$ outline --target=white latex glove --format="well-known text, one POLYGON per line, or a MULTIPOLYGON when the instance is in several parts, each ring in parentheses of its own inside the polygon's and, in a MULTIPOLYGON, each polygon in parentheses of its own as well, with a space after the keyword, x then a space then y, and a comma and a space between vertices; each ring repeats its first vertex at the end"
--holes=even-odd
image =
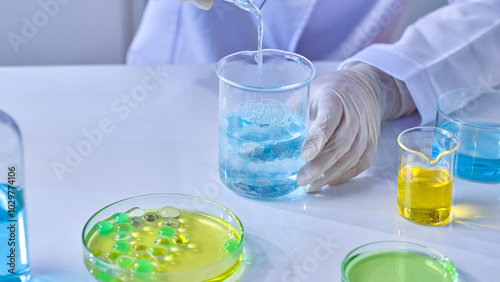
POLYGON ((314 121, 310 128, 309 133, 302 147, 302 159, 307 162, 298 173, 297 181, 300 186, 306 186, 307 192, 314 192, 328 184, 336 184, 350 179, 364 171, 369 167, 376 152, 378 138, 382 121, 396 118, 414 111, 415 105, 404 83, 369 65, 358 63, 346 69, 331 73, 315 80, 311 83, 310 118, 314 121))
POLYGON ((188 1, 195 5, 197 7, 204 10, 209 10, 213 5, 213 0, 177 0, 180 1, 188 1))

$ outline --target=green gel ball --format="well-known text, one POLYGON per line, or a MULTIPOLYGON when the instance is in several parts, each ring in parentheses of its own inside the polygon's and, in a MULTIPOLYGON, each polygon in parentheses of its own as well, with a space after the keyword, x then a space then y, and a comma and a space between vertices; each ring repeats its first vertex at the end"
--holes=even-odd
POLYGON ((154 269, 154 267, 149 259, 141 258, 136 260, 132 267, 132 270, 137 273, 152 273, 154 269))
POLYGON ((160 211, 160 216, 163 218, 174 218, 174 219, 179 217, 180 216, 180 212, 175 208, 171 206, 165 206, 167 207, 163 207, 160 211))
POLYGON ((107 273, 102 271, 99 271, 96 276, 96 277, 99 281, 108 282, 117 282, 118 280, 107 273))
POLYGON ((123 256, 118 257, 116 261, 116 264, 120 267, 126 269, 133 265, 133 264, 135 260, 133 257, 125 255, 121 255, 123 256))
POLYGON ((150 252, 152 256, 158 257, 159 256, 163 256, 166 252, 167 250, 164 248, 160 246, 154 246, 149 249, 149 253, 150 252))
POLYGON ((173 240, 175 244, 179 245, 183 245, 188 243, 190 240, 188 236, 184 234, 177 234, 172 237, 172 241, 173 240))
POLYGON ((144 244, 137 244, 133 246, 132 249, 134 252, 143 251, 147 250, 148 246, 144 244))
POLYGON ((159 215, 153 212, 148 212, 143 215, 144 220, 148 223, 151 224, 153 224, 160 218, 159 215))
POLYGON ((125 254, 126 253, 130 250, 130 244, 128 242, 124 241, 118 241, 114 243, 112 249, 113 247, 113 249, 125 254))
POLYGON ((128 214, 121 212, 117 213, 113 216, 113 220, 116 224, 117 223, 127 222, 129 219, 130 218, 128 214))
POLYGON ((229 239, 229 240, 225 242, 224 246, 224 250, 229 253, 233 252, 238 246, 239 242, 233 239, 229 239))
POLYGON ((132 217, 142 217, 145 213, 146 212, 142 209, 138 207, 135 207, 131 209, 126 212, 128 214, 132 217))
POLYGON ((157 236, 163 236, 172 237, 176 233, 175 229, 169 226, 164 226, 159 229, 157 233, 157 236))
POLYGON ((177 219, 172 218, 168 218, 163 221, 162 226, 169 226, 175 229, 179 227, 180 223, 177 219))
POLYGON ((137 229, 141 229, 145 225, 145 221, 141 218, 143 217, 131 217, 129 221, 129 222, 133 227, 133 228, 137 229))
POLYGON ((167 247, 171 246, 173 243, 170 237, 164 236, 158 236, 154 243, 154 244, 159 245, 163 245, 161 246, 167 247))
POLYGON ((140 251, 135 253, 135 257, 138 259, 149 259, 147 260, 151 259, 151 255, 146 251, 140 251))
POLYGON ((131 232, 133 230, 133 226, 130 224, 126 222, 121 222, 116 225, 116 231, 119 232, 131 232))
POLYGON ((116 242, 117 241, 123 240, 128 241, 132 239, 131 235, 125 232, 120 232, 116 234, 114 238, 116 242))
POLYGON ((100 256, 95 262, 95 263, 97 267, 102 269, 107 267, 105 263, 107 262, 107 260, 106 256, 100 256))
POLYGON ((108 258, 113 261, 114 260, 118 258, 121 254, 120 252, 115 251, 111 251, 107 253, 106 256, 108 258))
POLYGON ((108 234, 112 232, 114 225, 111 223, 107 221, 102 221, 98 223, 97 223, 96 227, 97 231, 101 234, 108 234))

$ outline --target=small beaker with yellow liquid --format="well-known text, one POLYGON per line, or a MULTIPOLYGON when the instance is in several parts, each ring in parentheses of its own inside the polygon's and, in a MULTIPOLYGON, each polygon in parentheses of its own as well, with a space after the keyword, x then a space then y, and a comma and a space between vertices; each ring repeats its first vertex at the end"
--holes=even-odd
POLYGON ((404 131, 397 137, 400 148, 397 197, 397 208, 400 215, 409 220, 419 224, 428 225, 443 225, 449 223, 451 214, 454 166, 456 153, 460 141, 455 134, 443 129, 434 127, 416 127, 404 131))

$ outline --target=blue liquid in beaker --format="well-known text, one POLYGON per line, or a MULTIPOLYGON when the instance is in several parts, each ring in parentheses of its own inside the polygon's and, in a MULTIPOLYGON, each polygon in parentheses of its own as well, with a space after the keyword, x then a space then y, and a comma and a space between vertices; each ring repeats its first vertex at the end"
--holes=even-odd
MULTIPOLYGON (((453 123, 443 123, 440 127, 448 130, 456 134, 460 140, 460 147, 457 156, 456 173, 458 177, 475 181, 490 182, 500 182, 500 130, 489 130, 479 127, 471 127, 463 126, 453 123)), ((486 127, 489 125, 482 125, 486 127)))
POLYGON ((500 182, 500 159, 493 159, 473 157, 468 155, 458 154, 457 161, 457 175, 462 178, 478 181, 491 182, 500 182))
POLYGON ((307 133, 306 125, 302 124, 300 116, 281 103, 270 100, 261 100, 257 101, 249 101, 237 107, 227 114, 220 124, 219 149, 219 171, 224 184, 240 195, 257 198, 276 197, 290 193, 298 188, 296 177, 298 171, 303 164, 301 157, 301 147, 307 133))

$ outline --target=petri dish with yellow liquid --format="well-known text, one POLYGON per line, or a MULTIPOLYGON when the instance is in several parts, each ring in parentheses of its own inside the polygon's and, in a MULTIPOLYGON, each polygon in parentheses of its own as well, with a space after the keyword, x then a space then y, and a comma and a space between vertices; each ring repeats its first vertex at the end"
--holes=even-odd
POLYGON ((242 224, 234 213, 219 204, 199 197, 177 194, 151 194, 122 200, 105 207, 93 215, 86 224, 82 233, 84 264, 94 280, 108 282, 148 280, 146 281, 223 281, 231 277, 238 268, 242 258, 244 233, 242 224))
POLYGON ((454 282, 458 281, 458 274, 452 262, 446 257, 433 249, 421 245, 408 242, 396 241, 381 241, 364 245, 357 248, 350 252, 345 258, 342 263, 341 273, 343 282, 416 282, 420 281, 433 282, 454 282))

